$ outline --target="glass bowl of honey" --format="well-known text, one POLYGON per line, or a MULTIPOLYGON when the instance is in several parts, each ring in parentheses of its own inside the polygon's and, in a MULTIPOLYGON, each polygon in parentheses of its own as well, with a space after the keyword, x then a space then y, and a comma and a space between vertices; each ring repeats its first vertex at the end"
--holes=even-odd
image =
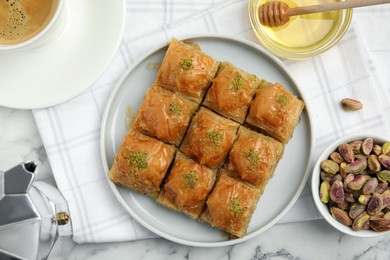
POLYGON ((252 26, 262 46, 279 57, 293 59, 300 59, 309 58, 321 54, 339 42, 349 27, 352 17, 352 9, 348 9, 318 13, 308 14, 297 16, 291 16, 288 22, 278 27, 269 27, 265 26, 260 23, 258 11, 260 6, 266 2, 275 1, 285 2, 290 8, 294 7, 314 5, 337 1, 339 0, 249 0, 249 15, 252 26))

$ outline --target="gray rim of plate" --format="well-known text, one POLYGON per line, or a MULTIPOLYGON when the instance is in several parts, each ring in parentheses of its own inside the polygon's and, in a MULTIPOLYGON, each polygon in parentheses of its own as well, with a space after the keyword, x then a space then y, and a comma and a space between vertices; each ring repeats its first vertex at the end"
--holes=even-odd
MULTIPOLYGON (((311 172, 311 168, 314 144, 312 123, 310 112, 306 104, 304 111, 308 119, 308 128, 310 136, 308 138, 309 148, 307 162, 302 180, 294 195, 290 200, 286 207, 271 221, 266 225, 259 229, 241 238, 217 242, 199 242, 182 239, 168 234, 152 226, 133 211, 124 200, 121 196, 116 185, 110 181, 107 174, 109 170, 107 159, 107 148, 105 145, 106 129, 109 118, 110 111, 113 109, 112 105, 118 91, 121 88, 122 84, 131 72, 135 68, 144 60, 156 52, 168 46, 168 43, 164 43, 153 49, 143 56, 139 58, 122 74, 113 88, 108 98, 102 119, 100 138, 100 149, 103 168, 110 187, 119 201, 127 212, 140 224, 152 232, 164 238, 177 243, 190 246, 203 247, 213 247, 228 246, 240 243, 248 240, 259 235, 267 230, 284 217, 288 211, 292 208, 299 197, 304 187, 311 172)), ((234 42, 243 45, 248 48, 252 49, 264 56, 281 69, 291 83, 299 98, 307 104, 298 86, 292 76, 289 72, 287 67, 278 59, 262 47, 253 42, 234 36, 219 34, 192 34, 180 37, 176 37, 180 40, 199 40, 203 39, 212 40, 224 40, 234 42)), ((132 111, 135 113, 138 111, 132 111)))

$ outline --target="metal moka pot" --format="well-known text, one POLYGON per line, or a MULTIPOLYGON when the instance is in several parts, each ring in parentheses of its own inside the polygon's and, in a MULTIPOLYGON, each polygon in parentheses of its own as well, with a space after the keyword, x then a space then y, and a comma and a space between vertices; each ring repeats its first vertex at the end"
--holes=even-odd
POLYGON ((46 208, 52 209, 53 214, 42 216, 30 196, 29 191, 32 185, 37 169, 37 164, 34 162, 22 163, 4 172, 0 172, 0 259, 46 259, 58 237, 58 226, 67 224, 69 220, 69 216, 65 212, 55 213, 55 205, 48 200, 41 200, 47 202, 46 208))

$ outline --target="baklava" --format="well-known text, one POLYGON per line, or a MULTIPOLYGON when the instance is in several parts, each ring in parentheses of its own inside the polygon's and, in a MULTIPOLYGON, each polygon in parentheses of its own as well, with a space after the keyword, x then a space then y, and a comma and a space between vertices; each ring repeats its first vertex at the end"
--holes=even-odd
POLYGON ((158 140, 130 130, 125 137, 116 155, 113 165, 108 174, 110 179, 117 184, 128 187, 134 190, 148 195, 156 199, 160 191, 160 186, 175 155, 176 148, 174 146, 166 144, 158 140))
POLYGON ((262 194, 268 181, 272 176, 277 164, 283 153, 284 148, 282 144, 274 139, 241 126, 238 132, 238 136, 229 154, 229 159, 224 168, 228 169, 229 171, 236 172, 240 179, 247 181, 255 186, 256 186, 262 194))
POLYGON ((227 171, 223 169, 221 169, 218 174, 218 180, 217 180, 214 188, 207 199, 205 208, 201 215, 201 219, 214 227, 218 228, 225 231, 235 237, 243 237, 246 233, 250 221, 253 213, 256 208, 260 195, 260 191, 253 186, 235 177, 227 171))
POLYGON ((204 206, 207 197, 213 187, 216 177, 216 173, 210 169, 203 165, 201 165, 192 160, 181 153, 177 153, 173 166, 161 191, 157 201, 168 208, 184 213, 194 219, 198 219, 199 216, 204 206))
POLYGON ((135 120, 133 125, 134 129, 148 135, 156 138, 162 141, 178 146, 181 142, 192 117, 198 106, 196 103, 186 99, 168 90, 161 88, 154 84, 147 92, 141 105, 136 115, 135 120))
POLYGON ((226 117, 234 120, 240 123, 243 123, 247 114, 250 102, 251 102, 255 92, 262 82, 256 75, 248 73, 238 68, 227 62, 223 62, 220 67, 216 77, 208 91, 203 104, 212 110, 226 117))
POLYGON ((284 144, 288 143, 292 136, 294 130, 300 119, 300 115, 304 107, 304 103, 278 83, 277 83, 263 87, 257 90, 254 99, 251 104, 249 112, 246 121, 250 124, 257 127, 266 133, 284 144))
POLYGON ((201 102, 217 71, 219 66, 219 62, 204 53, 197 44, 190 42, 172 39, 158 72, 156 80, 157 84, 162 87, 182 94, 187 98, 199 103, 201 102))
POLYGON ((207 109, 202 107, 194 117, 180 147, 180 149, 183 153, 192 158, 199 163, 207 166, 213 169, 220 167, 224 162, 233 143, 236 137, 236 134, 239 124, 231 120, 225 118, 207 109))

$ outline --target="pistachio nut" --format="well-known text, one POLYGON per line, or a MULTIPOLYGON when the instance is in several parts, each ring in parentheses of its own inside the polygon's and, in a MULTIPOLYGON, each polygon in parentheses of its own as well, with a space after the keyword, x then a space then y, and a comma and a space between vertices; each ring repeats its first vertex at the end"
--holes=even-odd
POLYGON ((360 158, 350 163, 345 166, 345 172, 348 173, 358 173, 366 169, 367 167, 367 160, 360 158))
POLYGON ((382 210, 381 213, 380 211, 377 215, 371 216, 370 215, 370 220, 375 220, 376 219, 383 218, 385 214, 382 210))
POLYGON ((366 210, 366 206, 362 204, 358 203, 354 203, 354 205, 353 203, 349 210, 349 215, 351 219, 355 219, 357 217, 366 210))
POLYGON ((371 177, 368 175, 356 175, 354 179, 350 182, 348 183, 348 187, 353 190, 360 190, 363 186, 371 177))
POLYGON ((382 152, 382 147, 379 145, 375 144, 373 147, 373 151, 372 152, 377 156, 379 156, 382 152))
POLYGON ((382 182, 390 182, 390 171, 388 170, 384 170, 382 171, 381 171, 378 173, 377 174, 378 179, 382 182))
POLYGON ((355 160, 358 159, 362 159, 367 160, 368 156, 367 156, 363 154, 356 154, 355 156, 355 160))
POLYGON ((376 193, 375 192, 371 198, 371 199, 367 205, 367 211, 369 215, 374 216, 372 215, 377 215, 383 208, 383 204, 382 199, 380 195, 381 194, 376 193))
POLYGON ((351 191, 351 192, 355 198, 359 198, 362 194, 361 192, 361 188, 360 190, 354 190, 350 189, 351 191))
POLYGON ((382 218, 378 218, 380 219, 371 220, 370 223, 370 227, 375 231, 381 232, 390 230, 390 219, 382 218))
POLYGON ((337 152, 332 152, 329 157, 332 160, 338 164, 342 164, 340 163, 344 162, 344 160, 342 156, 337 152))
POLYGON ((382 198, 383 207, 390 207, 390 191, 389 189, 387 190, 383 193, 381 194, 382 198))
POLYGON ((386 155, 390 155, 390 142, 387 142, 383 144, 382 147, 381 153, 386 155))
POLYGON ((349 143, 349 144, 351 147, 355 155, 358 154, 362 153, 361 152, 361 148, 362 144, 363 141, 359 140, 355 140, 349 143))
POLYGON ((370 225, 370 218, 369 214, 366 213, 368 212, 364 212, 362 213, 354 219, 353 223, 352 228, 354 231, 365 230, 369 229, 370 225))
POLYGON ((374 177, 370 179, 363 185, 362 190, 362 194, 368 195, 374 192, 376 189, 379 183, 377 178, 374 177))
POLYGON ((373 138, 369 137, 365 139, 364 139, 362 143, 361 150, 363 154, 368 156, 371 152, 373 148, 373 138))
POLYGON ((342 182, 343 180, 342 176, 339 174, 337 174, 333 176, 330 183, 331 185, 335 182, 334 181, 338 180, 342 182))
POLYGON ((342 162, 339 166, 339 171, 341 176, 345 179, 347 177, 347 173, 345 172, 345 168, 347 164, 346 162, 342 162))
POLYGON ((344 98, 343 100, 342 98, 341 104, 344 110, 349 111, 354 111, 362 109, 363 106, 361 102, 360 101, 349 98, 344 98))
POLYGON ((376 173, 380 171, 381 169, 381 165, 378 159, 378 156, 374 154, 370 154, 372 155, 369 155, 367 162, 369 170, 374 173, 376 173))
POLYGON ((378 158, 379 162, 386 168, 390 170, 390 156, 385 154, 381 154, 378 158))
POLYGON ((331 160, 325 160, 321 162, 321 169, 327 173, 330 174, 334 175, 335 174, 339 171, 339 165, 335 162, 331 160))
POLYGON ((354 196, 353 197, 353 193, 349 192, 344 192, 345 194, 345 201, 350 202, 348 203, 352 203, 356 202, 356 200, 354 196))
POLYGON ((335 207, 331 207, 330 210, 331 213, 334 219, 335 219, 342 224, 347 226, 351 226, 352 224, 352 220, 349 216, 347 212, 341 209, 335 207))
POLYGON ((343 184, 340 180, 335 180, 331 186, 330 189, 330 199, 336 203, 340 203, 344 201, 345 198, 343 184))
POLYGON ((355 157, 352 147, 348 144, 345 143, 338 146, 338 151, 343 158, 347 163, 350 163, 354 161, 355 157))
POLYGON ((328 203, 330 198, 329 195, 330 187, 331 187, 329 182, 327 181, 323 181, 320 186, 320 198, 321 202, 326 203, 328 203))
POLYGON ((372 195, 362 195, 364 194, 360 195, 358 199, 359 203, 362 203, 360 204, 367 206, 370 201, 372 197, 372 195))
POLYGON ((336 203, 337 207, 343 210, 348 210, 350 207, 350 203, 348 202, 344 199, 341 203, 336 203))
POLYGON ((323 171, 321 171, 320 176, 322 181, 326 181, 330 182, 332 179, 334 175, 329 174, 323 171))
POLYGON ((349 189, 348 188, 349 181, 350 183, 355 177, 355 175, 351 173, 349 174, 344 178, 343 185, 345 190, 349 189))
POLYGON ((385 191, 386 191, 388 187, 388 183, 386 182, 380 182, 378 185, 378 186, 375 191, 377 193, 381 194, 385 191))

